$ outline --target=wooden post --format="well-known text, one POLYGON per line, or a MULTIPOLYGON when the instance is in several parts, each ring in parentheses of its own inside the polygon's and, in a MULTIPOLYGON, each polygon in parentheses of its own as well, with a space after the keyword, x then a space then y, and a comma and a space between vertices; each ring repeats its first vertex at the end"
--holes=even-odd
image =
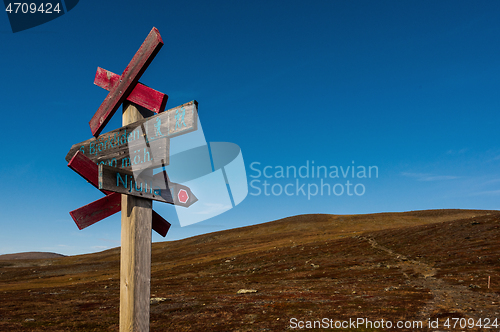
MULTIPOLYGON (((121 209, 121 260, 120 283, 120 332, 144 332, 149 331, 150 303, 151 254, 152 218, 152 200, 122 194, 121 209)), ((122 120, 124 126, 143 118, 138 109, 127 101, 123 106, 123 115, 122 120)))

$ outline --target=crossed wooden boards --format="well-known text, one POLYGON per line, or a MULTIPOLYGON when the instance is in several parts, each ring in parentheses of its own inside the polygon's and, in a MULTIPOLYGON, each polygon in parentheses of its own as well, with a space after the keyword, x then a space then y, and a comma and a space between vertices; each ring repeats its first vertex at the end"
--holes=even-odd
MULTIPOLYGON (((198 200, 188 187, 170 181, 165 171, 153 175, 153 168, 168 165, 169 159, 169 138, 191 132, 197 129, 197 101, 192 101, 164 112, 168 96, 138 82, 140 78, 163 45, 161 37, 157 29, 153 28, 122 74, 118 75, 101 68, 97 69, 94 83, 110 92, 89 122, 94 137, 90 139, 72 146, 66 157, 69 167, 106 195, 106 196, 69 213, 80 230, 121 211, 121 194, 133 195, 163 202, 187 207, 198 200), (101 135, 101 131, 119 107, 125 100, 137 104, 158 114, 101 135)), ((152 227, 156 232, 165 237, 171 225, 153 210, 152 227)))

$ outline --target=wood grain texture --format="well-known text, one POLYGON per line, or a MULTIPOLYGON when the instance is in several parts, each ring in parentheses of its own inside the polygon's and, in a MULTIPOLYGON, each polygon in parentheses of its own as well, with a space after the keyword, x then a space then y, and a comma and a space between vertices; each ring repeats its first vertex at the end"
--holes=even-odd
POLYGON ((157 29, 153 28, 146 38, 139 49, 123 72, 117 85, 113 87, 90 121, 89 124, 93 135, 98 136, 120 105, 125 101, 127 97, 132 91, 140 78, 154 58, 163 45, 163 41, 157 29))
MULTIPOLYGON (((126 98, 126 100, 143 107, 156 113, 164 112, 168 98, 167 95, 142 84, 139 82, 133 89, 130 94, 126 98)), ((102 68, 98 67, 94 81, 94 84, 109 91, 115 88, 119 84, 120 76, 102 68)))
MULTIPOLYGON (((121 256, 120 279, 120 332, 144 332, 149 331, 150 301, 151 255, 152 204, 152 200, 122 194, 121 233, 121 256)), ((142 117, 136 107, 131 104, 125 103, 122 117, 123 125, 136 121, 142 117)))
MULTIPOLYGON (((90 159, 85 156, 81 151, 77 151, 71 159, 68 164, 70 168, 81 176, 97 189, 98 189, 98 165, 90 159)), ((100 190, 107 195, 113 193, 110 191, 100 190)))
POLYGON ((144 130, 140 126, 136 131, 129 135, 123 131, 108 136, 102 135, 95 139, 95 138, 88 141, 82 142, 80 146, 74 145, 70 150, 67 156, 74 155, 75 151, 80 151, 86 155, 90 160, 97 164, 104 164, 112 166, 131 170, 132 168, 137 169, 155 167, 169 164, 169 138, 165 137, 154 138, 149 140, 144 137, 144 130), (136 137, 135 141, 126 142, 125 135, 132 139, 132 135, 136 137), (120 140, 121 136, 123 144, 115 142, 120 140), (112 139, 116 136, 116 140, 112 139))
POLYGON ((188 207, 197 201, 196 197, 187 186, 180 184, 165 181, 162 174, 154 176, 142 173, 123 170, 105 165, 99 165, 99 189, 145 198, 166 203, 188 207))
MULTIPOLYGON (((117 193, 112 193, 91 203, 70 212, 71 216, 80 230, 85 228, 120 211, 121 209, 121 195, 117 193)), ((164 225, 160 225, 160 229, 164 232, 164 225)))
POLYGON ((157 233, 163 237, 167 237, 166 236, 171 226, 171 224, 157 213, 153 209, 152 214, 152 229, 157 232, 157 233))
POLYGON ((90 159, 96 163, 101 163, 130 170, 132 167, 128 165, 127 160, 133 162, 136 157, 138 161, 136 168, 145 167, 149 167, 146 162, 148 158, 148 154, 144 150, 150 144, 150 150, 149 158, 153 159, 153 163, 159 165, 163 164, 167 165, 169 161, 169 138, 188 133, 197 130, 197 122, 198 104, 195 100, 178 106, 146 119, 137 119, 128 125, 124 126, 101 135, 73 145, 66 156, 68 163, 77 151, 81 151, 90 159))
POLYGON ((151 261, 151 239, 152 201, 145 199, 126 195, 122 195, 121 255, 120 282, 120 332, 128 332, 149 331, 150 291, 151 261))
MULTIPOLYGON (((90 226, 116 213, 121 211, 121 194, 117 193, 111 193, 111 194, 84 206, 70 212, 71 216, 80 230, 90 226)), ((152 229, 163 237, 166 237, 171 226, 171 224, 157 213, 153 210, 152 217, 152 229)))
MULTIPOLYGON (((71 211, 70 214, 80 230, 85 228, 111 215, 120 211, 121 201, 121 199, 115 198, 122 195, 104 190, 100 190, 105 194, 115 196, 107 199, 104 198, 84 206, 78 209, 71 211), (120 202, 118 206, 114 204, 117 200, 120 202)), ((98 189, 98 166, 78 150, 68 164, 69 167, 98 189)), ((157 213, 153 211, 153 223, 152 228, 164 238, 167 234, 171 224, 163 218, 157 213)))

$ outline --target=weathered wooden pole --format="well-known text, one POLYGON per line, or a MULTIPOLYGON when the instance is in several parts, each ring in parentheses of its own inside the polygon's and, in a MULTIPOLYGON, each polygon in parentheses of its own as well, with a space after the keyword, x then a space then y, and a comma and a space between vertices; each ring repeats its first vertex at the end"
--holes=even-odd
MULTIPOLYGON (((121 251, 120 286, 120 332, 142 332, 149 331, 150 303, 151 254, 152 218, 152 200, 122 194, 121 209, 121 251)), ((123 105, 123 112, 122 121, 124 126, 144 118, 138 109, 126 101, 123 105)))

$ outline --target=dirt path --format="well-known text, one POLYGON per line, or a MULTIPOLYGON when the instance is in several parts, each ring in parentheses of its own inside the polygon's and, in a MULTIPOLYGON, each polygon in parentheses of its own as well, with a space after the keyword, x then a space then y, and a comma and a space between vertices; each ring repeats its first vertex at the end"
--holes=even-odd
MULTIPOLYGON (((476 322, 480 319, 490 318, 492 321, 496 318, 500 319, 499 312, 500 297, 495 294, 485 294, 472 291, 468 286, 452 285, 447 283, 443 280, 435 277, 437 272, 436 269, 422 261, 409 259, 403 255, 395 252, 390 249, 378 244, 373 238, 363 237, 358 238, 368 241, 374 249, 382 250, 399 262, 399 267, 408 279, 411 286, 428 288, 434 297, 416 316, 423 321, 431 317, 440 318, 440 325, 448 318, 473 318, 476 322), (418 277, 414 276, 418 273, 418 277)), ((473 329, 466 329, 470 331, 473 329)))

